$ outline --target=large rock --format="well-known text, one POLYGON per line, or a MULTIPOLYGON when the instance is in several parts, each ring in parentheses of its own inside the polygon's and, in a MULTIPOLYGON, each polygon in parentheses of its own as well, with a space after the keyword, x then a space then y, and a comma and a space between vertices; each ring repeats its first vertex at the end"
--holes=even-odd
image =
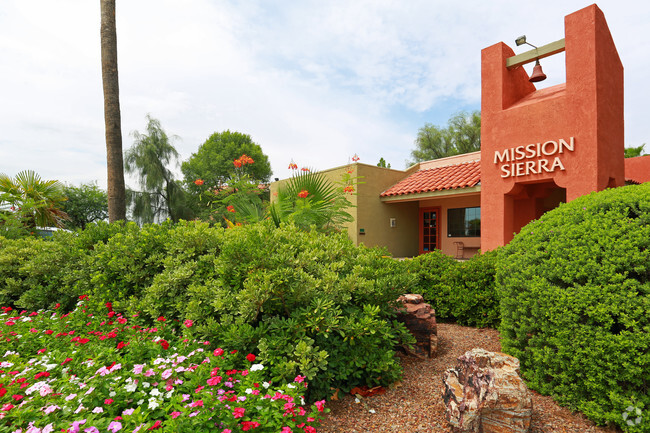
POLYGON ((528 432, 531 424, 532 400, 528 389, 519 375, 519 360, 506 354, 490 352, 480 348, 476 348, 459 357, 457 366, 443 373, 443 382, 444 386, 443 399, 446 406, 446 418, 450 423, 454 432, 493 433, 521 433, 528 432))
POLYGON ((398 297, 398 301, 402 303, 403 307, 398 311, 397 320, 403 322, 409 331, 413 334, 416 339, 416 344, 414 348, 404 347, 407 353, 421 358, 434 357, 437 349, 437 328, 435 316, 435 312, 429 304, 425 303, 423 297, 417 294, 409 294, 398 297))

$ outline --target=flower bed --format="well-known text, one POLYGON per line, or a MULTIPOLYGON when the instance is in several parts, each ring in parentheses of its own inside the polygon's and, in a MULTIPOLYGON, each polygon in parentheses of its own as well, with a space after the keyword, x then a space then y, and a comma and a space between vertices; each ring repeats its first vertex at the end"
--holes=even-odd
MULTIPOLYGON (((107 303, 105 317, 95 317, 85 311, 83 295, 72 313, 61 314, 57 311, 17 312, 8 307, 0 309, 0 337, 5 353, 0 353, 0 432, 48 433, 54 431, 98 433, 103 432, 143 432, 148 430, 175 431, 211 431, 225 433, 244 431, 293 433, 298 432, 314 433, 315 427, 325 409, 323 400, 307 407, 303 397, 307 385, 302 376, 297 376, 293 383, 279 384, 266 382, 264 366, 255 362, 255 355, 210 348, 209 343, 190 340, 175 330, 163 316, 154 326, 146 326, 137 315, 125 317, 113 311, 111 303, 107 303)), ((187 319, 179 328, 186 329, 195 325, 187 319)))

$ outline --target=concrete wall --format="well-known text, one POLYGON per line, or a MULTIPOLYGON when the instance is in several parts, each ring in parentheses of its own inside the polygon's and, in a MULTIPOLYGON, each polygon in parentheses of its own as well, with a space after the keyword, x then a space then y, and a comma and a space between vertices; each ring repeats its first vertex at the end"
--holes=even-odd
POLYGON ((487 250, 506 244, 526 221, 539 216, 543 206, 533 209, 533 205, 562 192, 568 201, 591 192, 624 185, 624 172, 623 69, 603 14, 595 4, 565 17, 566 83, 537 91, 523 67, 507 69, 506 60, 514 55, 514 51, 502 42, 482 50, 482 90, 481 167, 482 220, 482 247, 487 250), (573 150, 561 149, 553 153, 561 139, 573 144, 573 150), (542 189, 535 184, 545 184, 542 189))

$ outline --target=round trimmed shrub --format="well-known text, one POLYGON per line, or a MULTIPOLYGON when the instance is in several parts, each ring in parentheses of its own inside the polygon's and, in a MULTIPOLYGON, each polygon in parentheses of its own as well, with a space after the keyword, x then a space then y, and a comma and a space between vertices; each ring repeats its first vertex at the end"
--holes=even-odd
POLYGON ((562 205, 530 223, 500 252, 497 267, 497 284, 501 301, 501 330, 503 351, 520 358, 522 374, 532 389, 552 396, 561 403, 582 412, 599 424, 617 424, 629 431, 650 431, 650 183, 593 193, 562 205), (642 409, 644 416, 629 425, 623 415, 629 408, 642 409))

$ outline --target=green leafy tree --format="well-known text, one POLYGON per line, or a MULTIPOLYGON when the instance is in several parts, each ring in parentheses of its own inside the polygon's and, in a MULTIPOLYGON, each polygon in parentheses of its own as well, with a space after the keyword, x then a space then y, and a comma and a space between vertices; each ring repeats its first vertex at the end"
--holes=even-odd
POLYGON ((249 135, 227 130, 223 132, 212 134, 199 148, 197 152, 192 154, 188 160, 182 163, 181 169, 184 176, 185 183, 190 191, 199 192, 203 189, 220 190, 226 188, 234 174, 234 167, 233 162, 244 154, 250 157, 255 162, 242 167, 244 174, 248 175, 253 182, 264 183, 268 182, 272 173, 268 157, 263 153, 261 148, 258 144, 254 143, 249 135), (201 185, 194 184, 198 180, 202 181, 201 185), (204 186, 198 189, 197 186, 204 186))
POLYGON ((472 152, 480 150, 480 136, 481 116, 479 111, 475 111, 471 113, 461 112, 449 119, 447 127, 443 128, 429 123, 427 123, 419 130, 415 143, 417 148, 411 152, 413 158, 413 162, 419 162, 472 152))
POLYGON ((56 180, 43 181, 38 174, 31 170, 25 170, 17 174, 13 179, 4 173, 0 174, 0 203, 6 203, 10 206, 10 210, 17 219, 27 228, 56 226, 63 227, 65 221, 68 217, 62 208, 65 197, 62 184, 56 180))
POLYGON ((389 169, 391 168, 391 164, 390 163, 386 163, 385 159, 382 157, 381 157, 377 165, 378 167, 389 168, 389 169))
POLYGON ((141 191, 127 190, 127 199, 130 204, 133 217, 138 223, 148 223, 168 218, 175 222, 182 218, 191 218, 191 214, 186 206, 185 193, 179 182, 175 180, 172 171, 167 167, 178 159, 179 154, 170 142, 170 139, 162 128, 160 122, 147 115, 147 134, 142 134, 136 131, 131 134, 135 140, 133 146, 125 152, 125 167, 127 172, 138 176, 141 191))
POLYGON ((624 154, 625 158, 630 158, 635 157, 642 156, 644 151, 645 143, 637 147, 628 147, 624 149, 624 154))
POLYGON ((106 192, 100 188, 94 183, 89 183, 78 186, 65 186, 64 193, 67 198, 63 205, 63 209, 71 219, 66 222, 66 227, 70 229, 85 229, 87 224, 107 219, 108 215, 108 197, 106 192))

